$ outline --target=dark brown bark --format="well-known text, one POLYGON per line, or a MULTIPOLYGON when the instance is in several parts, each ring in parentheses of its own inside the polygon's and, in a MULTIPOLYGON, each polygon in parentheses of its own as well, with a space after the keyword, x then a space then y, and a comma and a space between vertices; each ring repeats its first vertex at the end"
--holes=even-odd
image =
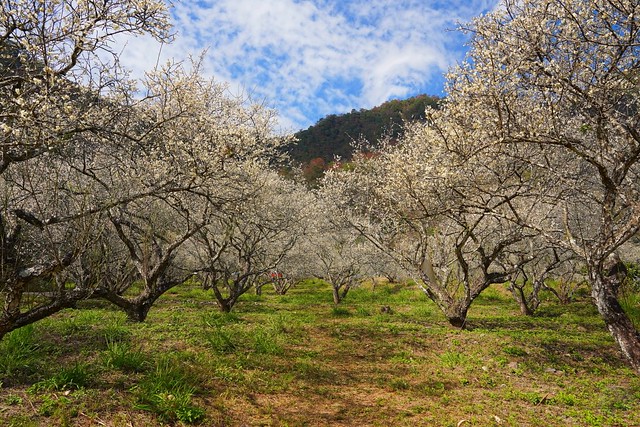
POLYGON ((41 304, 34 308, 25 312, 20 312, 6 313, 0 320, 0 341, 8 333, 14 330, 46 318, 66 308, 73 308, 79 300, 86 298, 86 293, 81 291, 72 291, 64 294, 57 295, 48 302, 41 304))
POLYGON ((181 281, 175 281, 162 284, 158 284, 152 287, 148 287, 143 290, 141 294, 131 299, 121 296, 117 292, 105 289, 98 289, 92 296, 95 298, 102 298, 112 303, 122 309, 125 313, 129 321, 136 322, 141 322, 145 321, 151 308, 157 299, 170 289, 181 283, 181 281))
POLYGON ((471 301, 467 302, 463 300, 459 300, 455 302, 444 311, 445 316, 450 325, 460 329, 464 329, 466 325, 468 309, 470 309, 471 301))
POLYGON ((350 290, 351 287, 350 284, 345 284, 342 289, 342 291, 340 295, 342 300, 343 299, 346 298, 347 295, 350 290))
POLYGON ((437 284, 433 284, 428 277, 422 277, 425 285, 421 288, 427 295, 441 310, 451 325, 461 329, 465 328, 468 310, 475 299, 487 288, 494 283, 499 283, 507 279, 503 275, 493 274, 485 274, 485 281, 474 286, 468 283, 465 286, 466 292, 464 296, 451 296, 447 290, 437 284))
POLYGON ((451 326, 461 329, 464 329, 466 322, 466 313, 463 315, 455 315, 447 316, 447 319, 451 326))
POLYGON ((226 313, 230 313, 232 309, 234 304, 230 304, 228 300, 224 299, 220 300, 219 298, 217 302, 218 307, 221 312, 226 313))
POLYGON ((230 285, 226 285, 229 293, 228 297, 224 296, 218 284, 214 282, 208 287, 212 289, 218 306, 221 312, 230 313, 238 299, 242 294, 249 289, 243 285, 239 285, 234 282, 230 285))

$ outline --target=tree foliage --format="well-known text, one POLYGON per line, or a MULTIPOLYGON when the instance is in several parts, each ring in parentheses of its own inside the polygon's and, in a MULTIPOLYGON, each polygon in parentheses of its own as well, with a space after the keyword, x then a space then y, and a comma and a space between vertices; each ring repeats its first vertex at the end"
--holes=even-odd
POLYGON ((274 111, 228 93, 227 86, 203 76, 199 61, 158 66, 137 83, 126 78, 111 43, 117 34, 148 34, 168 42, 170 29, 163 3, 154 1, 39 1, 3 2, 0 17, 0 297, 0 336, 90 298, 103 298, 125 311, 131 320, 143 321, 156 300, 172 287, 194 278, 210 291, 222 311, 230 311, 242 294, 277 278, 276 291, 283 293, 300 278, 315 276, 331 284, 336 305, 364 279, 377 275, 412 278, 455 327, 466 327, 468 311, 475 299, 492 284, 506 283, 526 315, 540 305, 539 292, 547 289, 564 301, 577 283, 588 282, 598 311, 633 368, 640 371, 640 335, 618 300, 620 288, 628 285, 628 263, 624 253, 640 232, 640 118, 638 107, 640 68, 640 6, 634 0, 504 0, 496 10, 471 22, 464 30, 472 34, 469 58, 449 73, 446 102, 422 96, 340 116, 332 115, 297 135, 300 144, 289 149, 291 138, 274 135, 274 111), (306 161, 306 178, 320 178, 336 155, 350 161, 348 167, 333 167, 314 191, 273 171, 287 151, 295 161, 306 161), (353 142, 362 142, 363 150, 353 155, 353 142))

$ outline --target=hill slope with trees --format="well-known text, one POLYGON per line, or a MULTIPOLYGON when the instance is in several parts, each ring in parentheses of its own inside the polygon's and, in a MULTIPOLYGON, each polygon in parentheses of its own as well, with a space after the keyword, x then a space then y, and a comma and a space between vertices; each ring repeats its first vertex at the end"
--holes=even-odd
POLYGON ((352 154, 351 144, 355 140, 377 141, 381 137, 388 134, 395 138, 401 133, 403 121, 423 120, 426 106, 437 107, 440 98, 424 95, 420 95, 404 100, 391 100, 369 110, 365 109, 353 110, 349 113, 338 115, 333 114, 321 119, 314 125, 295 134, 298 143, 289 149, 289 153, 294 162, 307 164, 316 159, 321 159, 325 163, 329 163, 337 156, 343 159, 350 159, 352 154))

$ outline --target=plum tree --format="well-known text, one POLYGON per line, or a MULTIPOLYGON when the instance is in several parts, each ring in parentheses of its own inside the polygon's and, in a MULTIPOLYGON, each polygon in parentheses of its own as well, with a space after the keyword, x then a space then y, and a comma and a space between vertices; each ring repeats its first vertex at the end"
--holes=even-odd
POLYGON ((529 179, 529 200, 539 214, 538 220, 524 212, 514 216, 517 222, 541 233, 553 244, 573 252, 585 265, 593 299, 610 332, 633 368, 640 372, 640 335, 618 301, 615 293, 623 278, 616 271, 615 252, 640 230, 640 116, 638 112, 640 65, 640 6, 636 0, 547 0, 535 1, 505 0, 495 12, 476 19, 466 28, 473 37, 468 60, 450 72, 448 88, 448 105, 450 120, 462 126, 475 128, 485 134, 482 139, 502 146, 505 153, 546 174, 546 179, 529 179))

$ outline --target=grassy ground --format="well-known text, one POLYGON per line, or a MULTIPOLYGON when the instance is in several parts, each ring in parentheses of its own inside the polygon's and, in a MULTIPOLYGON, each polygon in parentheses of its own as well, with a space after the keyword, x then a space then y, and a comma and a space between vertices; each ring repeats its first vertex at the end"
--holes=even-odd
POLYGON ((354 290, 339 308, 332 305, 330 289, 322 284, 310 282, 281 297, 266 291, 262 297, 246 296, 229 316, 218 313, 210 295, 199 289, 184 287, 160 299, 144 324, 128 324, 121 313, 94 302, 80 310, 69 310, 34 326, 16 331, 0 342, 0 426, 143 426, 166 425, 250 426, 640 426, 640 378, 626 367, 610 336, 587 299, 565 307, 548 302, 534 318, 520 317, 516 306, 500 286, 488 290, 470 310, 469 330, 461 331, 448 327, 434 305, 415 289, 388 285, 354 290), (382 306, 390 306, 391 313, 381 313, 382 306))

